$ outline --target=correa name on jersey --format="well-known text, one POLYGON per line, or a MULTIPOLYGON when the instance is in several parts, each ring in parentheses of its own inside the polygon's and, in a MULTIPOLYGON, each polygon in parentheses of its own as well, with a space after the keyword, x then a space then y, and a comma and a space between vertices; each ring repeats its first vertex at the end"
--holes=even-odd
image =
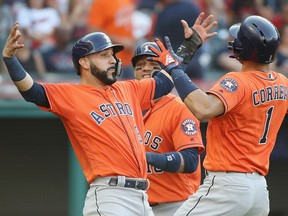
POLYGON ((275 100, 287 100, 288 91, 288 87, 287 86, 279 85, 275 85, 273 86, 268 86, 265 88, 261 88, 263 89, 253 91, 252 96, 254 106, 257 106, 266 102, 272 101, 275 100))
POLYGON ((91 116, 95 121, 98 125, 100 125, 108 118, 112 116, 123 115, 133 116, 133 112, 129 104, 125 103, 125 104, 120 103, 122 102, 115 102, 114 105, 109 103, 107 104, 103 104, 99 105, 99 109, 101 113, 96 113, 98 112, 92 111, 90 114, 91 116))

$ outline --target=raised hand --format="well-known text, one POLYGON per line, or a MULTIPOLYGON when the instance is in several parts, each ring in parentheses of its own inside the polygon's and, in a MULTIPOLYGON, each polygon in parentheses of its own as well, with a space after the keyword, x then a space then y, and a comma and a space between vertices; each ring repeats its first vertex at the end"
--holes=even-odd
POLYGON ((211 22, 214 17, 213 15, 210 15, 203 20, 204 16, 205 16, 204 12, 201 12, 197 18, 193 26, 191 28, 185 20, 181 20, 182 25, 184 30, 184 35, 186 39, 187 39, 192 36, 193 32, 192 28, 193 29, 196 31, 201 38, 203 42, 208 39, 217 35, 217 32, 215 32, 209 33, 210 30, 214 28, 217 24, 217 21, 215 21, 211 22))
POLYGON ((157 61, 161 65, 164 70, 170 74, 172 69, 176 67, 181 64, 182 59, 177 56, 174 52, 169 39, 167 36, 164 37, 166 48, 163 44, 158 38, 155 38, 155 42, 158 46, 160 49, 160 51, 152 46, 147 47, 158 56, 156 57, 148 57, 147 60, 153 61, 157 61))
POLYGON ((211 23, 212 18, 213 20, 213 15, 209 15, 203 22, 204 15, 205 15, 202 11, 197 18, 193 27, 189 27, 189 26, 185 20, 181 20, 182 26, 183 24, 184 34, 185 38, 183 42, 177 50, 176 54, 183 59, 183 64, 188 64, 191 60, 196 51, 200 48, 203 42, 209 38, 213 37, 213 36, 217 35, 217 32, 207 33, 217 25, 217 21, 215 21, 211 23))
POLYGON ((20 49, 24 47, 24 44, 19 44, 18 41, 19 37, 20 39, 21 33, 18 28, 19 28, 19 24, 20 23, 16 22, 11 30, 10 34, 7 40, 3 50, 2 53, 3 57, 11 58, 12 57, 16 54, 18 49, 20 49))

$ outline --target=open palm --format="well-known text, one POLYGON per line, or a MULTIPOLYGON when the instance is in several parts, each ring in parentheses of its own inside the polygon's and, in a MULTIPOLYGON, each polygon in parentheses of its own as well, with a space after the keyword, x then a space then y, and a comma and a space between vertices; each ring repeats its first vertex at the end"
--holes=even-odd
POLYGON ((197 18, 194 25, 191 28, 185 20, 181 20, 184 30, 184 34, 185 38, 189 38, 193 33, 192 28, 198 33, 201 38, 203 42, 208 39, 217 35, 217 32, 215 32, 209 33, 210 30, 214 28, 217 24, 217 21, 215 21, 211 22, 214 17, 213 15, 210 15, 203 20, 204 16, 205 16, 204 12, 201 12, 197 18))

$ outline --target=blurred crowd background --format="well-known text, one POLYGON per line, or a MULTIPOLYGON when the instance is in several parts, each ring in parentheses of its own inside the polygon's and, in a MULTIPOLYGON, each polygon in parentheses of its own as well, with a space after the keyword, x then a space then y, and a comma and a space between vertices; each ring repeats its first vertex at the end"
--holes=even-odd
MULTIPOLYGON (((260 15, 267 18, 275 24, 281 34, 281 43, 276 60, 273 64, 273 70, 280 72, 288 76, 288 0, 156 0, 115 0, 111 1, 103 0, 0 0, 0 46, 2 50, 9 32, 15 21, 19 22, 22 35, 21 40, 26 46, 17 53, 17 57, 27 71, 38 79, 44 79, 52 75, 75 75, 72 62, 70 57, 71 47, 76 40, 88 33, 96 31, 102 31, 109 35, 114 43, 122 43, 125 47, 125 51, 119 54, 124 66, 122 74, 120 79, 133 79, 134 77, 130 61, 136 46, 140 43, 147 41, 152 41, 156 36, 162 40, 164 36, 168 35, 175 51, 184 39, 183 30, 180 20, 185 19, 191 27, 199 13, 203 11, 207 14, 213 14, 218 22, 217 30, 218 36, 207 41, 198 51, 186 70, 187 74, 193 79, 208 79, 217 77, 229 71, 240 71, 240 64, 235 60, 229 58, 230 53, 227 48, 227 42, 231 40, 228 30, 231 25, 239 22, 247 16, 252 15, 260 15)), ((0 61, 0 80, 5 80, 7 76, 7 71, 1 59, 0 61)))

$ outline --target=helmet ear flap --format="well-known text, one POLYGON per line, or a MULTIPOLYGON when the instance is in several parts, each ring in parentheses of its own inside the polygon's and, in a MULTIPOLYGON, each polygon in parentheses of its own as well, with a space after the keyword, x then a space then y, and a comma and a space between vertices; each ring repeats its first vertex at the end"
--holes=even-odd
POLYGON ((244 50, 242 45, 240 41, 236 38, 232 41, 228 42, 228 49, 233 51, 233 55, 229 56, 231 58, 236 58, 239 62, 239 60, 243 60, 246 59, 242 56, 246 56, 244 54, 245 50, 244 50))
POLYGON ((122 71, 122 63, 121 59, 116 57, 116 55, 114 55, 114 57, 116 60, 116 65, 115 63, 116 71, 116 76, 120 77, 119 76, 121 75, 122 71))

